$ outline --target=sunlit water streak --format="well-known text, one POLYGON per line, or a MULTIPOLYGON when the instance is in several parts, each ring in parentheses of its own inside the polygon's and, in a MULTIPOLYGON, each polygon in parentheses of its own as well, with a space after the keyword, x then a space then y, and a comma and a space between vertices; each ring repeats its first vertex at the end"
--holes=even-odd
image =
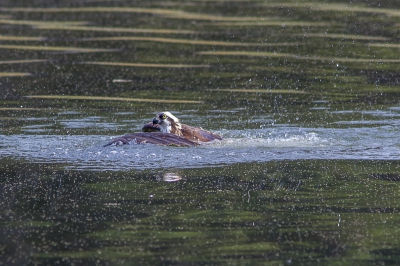
POLYGON ((400 144, 398 140, 399 128, 392 126, 383 126, 372 128, 348 128, 344 129, 318 128, 278 127, 254 130, 236 130, 219 132, 225 137, 223 141, 192 148, 166 147, 151 145, 132 145, 101 147, 110 140, 110 136, 98 135, 71 135, 67 136, 51 135, 2 135, 0 142, 0 157, 22 158, 36 162, 65 163, 69 169, 127 171, 125 170, 191 168, 210 166, 219 166, 237 163, 250 162, 266 162, 274 160, 327 159, 383 159, 388 160, 400 158, 400 144))

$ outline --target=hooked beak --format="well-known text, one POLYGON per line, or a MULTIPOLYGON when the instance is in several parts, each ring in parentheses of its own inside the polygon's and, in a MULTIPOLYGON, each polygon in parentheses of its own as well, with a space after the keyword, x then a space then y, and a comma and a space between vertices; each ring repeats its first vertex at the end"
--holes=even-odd
POLYGON ((143 132, 159 132, 161 131, 160 124, 161 123, 163 119, 160 117, 156 117, 154 118, 153 118, 152 122, 149 123, 144 125, 142 129, 143 132))
POLYGON ((142 129, 143 132, 159 132, 161 130, 159 126, 159 120, 156 118, 154 118, 152 122, 144 125, 142 129))

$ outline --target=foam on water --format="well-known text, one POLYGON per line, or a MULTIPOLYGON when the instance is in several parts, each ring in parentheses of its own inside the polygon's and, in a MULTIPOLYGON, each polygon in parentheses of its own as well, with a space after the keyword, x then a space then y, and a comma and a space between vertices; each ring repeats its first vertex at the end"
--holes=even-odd
POLYGON ((266 129, 225 131, 219 132, 224 136, 224 140, 210 144, 189 148, 167 147, 152 145, 130 145, 102 147, 110 138, 109 136, 95 135, 77 135, 73 136, 47 135, 0 135, 0 157, 7 157, 21 158, 36 162, 66 163, 68 168, 102 170, 116 170, 155 169, 216 166, 245 162, 264 162, 275 160, 326 159, 400 159, 400 153, 399 128, 391 126, 384 127, 339 129, 325 128, 314 129, 290 127, 279 127, 266 129))

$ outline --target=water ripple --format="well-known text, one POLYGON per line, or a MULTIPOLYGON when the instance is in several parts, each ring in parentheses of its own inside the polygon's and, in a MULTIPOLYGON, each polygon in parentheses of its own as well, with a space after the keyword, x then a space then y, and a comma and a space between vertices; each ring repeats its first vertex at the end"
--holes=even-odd
POLYGON ((151 145, 133 145, 102 147, 110 138, 109 136, 97 135, 80 135, 70 136, 48 135, 2 135, 0 142, 0 156, 5 157, 23 158, 35 162, 43 162, 66 163, 68 168, 94 170, 119 170, 159 169, 216 166, 246 162, 264 162, 275 160, 326 159, 400 159, 400 147, 398 139, 399 131, 396 127, 388 127, 374 128, 329 129, 322 128, 316 129, 289 127, 285 128, 281 127, 255 130, 241 130, 220 132, 224 137, 223 141, 197 147, 188 148, 166 147, 151 145))

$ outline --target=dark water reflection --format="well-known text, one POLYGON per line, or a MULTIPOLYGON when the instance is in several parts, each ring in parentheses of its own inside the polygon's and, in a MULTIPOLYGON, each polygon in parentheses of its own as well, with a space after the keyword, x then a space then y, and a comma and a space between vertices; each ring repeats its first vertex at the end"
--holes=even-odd
POLYGON ((138 1, 133 4, 122 1, 76 1, 61 3, 41 1, 2 1, 0 15, 0 265, 253 265, 369 265, 400 264, 399 205, 399 62, 398 44, 400 19, 399 3, 392 1, 267 1, 194 1, 138 1), (143 146, 101 147, 112 137, 139 130, 157 111, 170 110, 185 123, 203 127, 223 135, 224 141, 205 146, 185 149, 172 147, 143 146))
POLYGON ((245 164, 234 164, 226 167, 177 170, 173 174, 157 171, 131 172, 94 172, 58 170, 56 165, 17 163, 3 159, 2 165, 6 165, 2 179, 1 208, 2 224, 3 262, 13 262, 17 264, 72 264, 134 263, 143 265, 156 264, 216 264, 221 263, 262 264, 267 262, 305 264, 329 264, 333 262, 367 264, 371 262, 392 263, 398 260, 397 254, 399 242, 398 223, 398 163, 391 161, 325 161, 311 160, 245 164), (180 181, 171 182, 171 176, 180 181))

